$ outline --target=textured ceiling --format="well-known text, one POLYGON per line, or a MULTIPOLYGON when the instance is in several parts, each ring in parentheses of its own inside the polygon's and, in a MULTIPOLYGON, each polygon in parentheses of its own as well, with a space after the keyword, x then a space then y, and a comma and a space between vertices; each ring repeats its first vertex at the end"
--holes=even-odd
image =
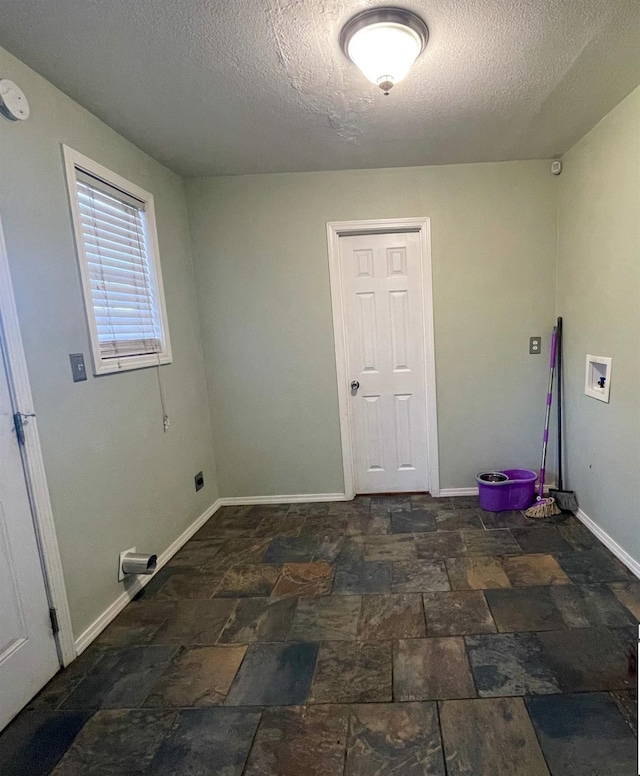
POLYGON ((386 97, 343 57, 338 45, 339 28, 356 12, 382 3, 325 0, 58 0, 0 0, 0 44, 146 151, 182 175, 196 175, 399 166, 553 157, 563 153, 640 82, 640 2, 633 0, 419 0, 403 5, 421 14, 430 27, 430 42, 407 79, 386 97))

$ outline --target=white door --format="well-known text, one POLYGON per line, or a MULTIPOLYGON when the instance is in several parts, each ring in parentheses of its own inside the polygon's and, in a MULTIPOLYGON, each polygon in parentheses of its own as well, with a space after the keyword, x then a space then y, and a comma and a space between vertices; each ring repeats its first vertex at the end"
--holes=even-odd
POLYGON ((350 386, 350 416, 356 493, 375 493, 425 491, 429 489, 428 464, 425 329, 421 244, 418 232, 340 236, 339 241, 339 256, 346 329, 347 373, 350 386))
POLYGON ((14 427, 12 404, 3 354, 0 347, 0 730, 12 719, 60 668, 55 639, 52 630, 44 578, 19 446, 14 427))

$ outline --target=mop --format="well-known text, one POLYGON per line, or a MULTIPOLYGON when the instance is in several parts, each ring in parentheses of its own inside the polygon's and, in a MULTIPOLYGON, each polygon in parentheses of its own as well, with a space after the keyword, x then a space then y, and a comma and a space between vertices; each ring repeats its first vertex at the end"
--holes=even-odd
POLYGON ((561 514, 561 510, 557 506, 554 498, 544 498, 545 469, 550 417, 552 401, 553 382, 555 370, 557 343, 557 328, 554 327, 551 340, 550 359, 550 371, 546 404, 546 409, 540 472, 539 477, 538 494, 535 502, 529 509, 525 511, 525 516, 533 518, 543 518, 561 514))
POLYGON ((558 474, 557 489, 549 489, 549 495, 553 497, 561 510, 575 513, 578 509, 578 502, 574 491, 563 489, 563 459, 562 436, 562 375, 563 353, 562 317, 558 317, 557 322, 557 409, 558 435, 558 474))

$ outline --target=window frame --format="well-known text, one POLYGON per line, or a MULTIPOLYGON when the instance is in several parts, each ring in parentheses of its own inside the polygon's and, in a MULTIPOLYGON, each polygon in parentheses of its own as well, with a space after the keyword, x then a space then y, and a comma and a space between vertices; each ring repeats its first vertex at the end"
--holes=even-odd
POLYGON ((154 201, 152 194, 64 144, 62 145, 76 251, 81 280, 85 312, 90 338, 94 375, 98 376, 172 363, 172 355, 159 253, 154 201), (88 263, 83 233, 79 202, 76 190, 76 170, 81 170, 144 203, 145 240, 153 291, 160 316, 161 332, 161 349, 159 353, 143 354, 106 358, 101 351, 93 303, 88 263))

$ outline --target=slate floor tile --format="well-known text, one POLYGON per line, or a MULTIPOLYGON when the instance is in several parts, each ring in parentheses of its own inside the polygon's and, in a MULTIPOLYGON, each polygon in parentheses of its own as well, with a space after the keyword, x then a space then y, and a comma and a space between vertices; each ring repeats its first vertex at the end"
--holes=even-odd
POLYGON ((203 567, 211 568, 214 564, 215 559, 225 542, 218 539, 214 540, 207 538, 200 537, 201 540, 193 540, 187 543, 167 564, 156 576, 159 576, 163 572, 178 568, 193 571, 197 570, 203 567))
POLYGON ((282 572, 279 566, 263 564, 249 564, 247 565, 236 565, 227 570, 214 594, 216 598, 230 597, 231 598, 269 596, 282 572))
POLYGON ((0 772, 5 776, 47 776, 70 746, 77 735, 94 712, 88 711, 58 711, 39 709, 22 712, 0 735, 0 772))
POLYGON ((177 714, 175 710, 104 710, 98 712, 88 721, 54 771, 55 776, 147 776, 150 764, 157 750, 171 729, 177 714))
POLYGON ((613 593, 621 604, 623 604, 638 622, 640 622, 640 581, 630 581, 626 582, 618 582, 610 583, 609 586, 613 593))
POLYGON ((210 600, 180 600, 173 603, 173 608, 170 615, 155 634, 152 643, 178 645, 211 645, 215 644, 221 632, 235 608, 237 601, 233 599, 223 598, 218 598, 210 600))
POLYGON ((306 502, 302 503, 295 503, 291 505, 287 513, 289 517, 294 516, 301 517, 325 515, 329 513, 330 502, 306 502))
POLYGON ((329 514, 333 515, 338 514, 367 513, 369 513, 371 508, 371 498, 367 496, 359 496, 354 499, 349 501, 340 501, 330 502, 329 510, 329 514))
POLYGON ((511 583, 504 570, 502 558, 476 556, 478 557, 466 557, 450 558, 445 561, 452 590, 476 590, 496 588, 506 588, 511 587, 511 583))
POLYGON ((388 511, 393 512, 411 510, 411 497, 407 494, 399 494, 401 495, 378 496, 371 497, 371 506, 372 510, 388 511))
POLYGON ((387 536, 367 536, 363 537, 364 549, 364 559, 367 561, 393 561, 410 560, 416 558, 416 550, 413 535, 409 534, 395 534, 387 536))
POLYGON ((335 596, 299 599, 291 629, 288 637, 289 641, 325 641, 334 640, 343 641, 354 640, 356 636, 358 620, 361 604, 361 596, 351 595, 347 596, 335 596))
POLYGON ((394 701, 431 700, 475 697, 476 693, 466 654, 464 640, 456 636, 446 638, 433 638, 401 640, 394 643, 394 701))
POLYGON ((472 509, 476 510, 480 508, 480 503, 479 496, 475 495, 469 495, 467 496, 454 496, 449 498, 452 505, 453 509, 472 509))
MULTIPOLYGON (((300 537, 309 537, 318 540, 333 536, 342 536, 346 535, 349 516, 345 514, 333 515, 311 516, 306 518, 300 532, 300 537)), ((316 545, 312 544, 315 550, 316 545)))
POLYGON ((248 760, 244 776, 342 776, 345 756, 348 719, 347 707, 314 705, 306 707, 265 709, 248 760))
POLYGON ((209 520, 202 529, 204 536, 208 535, 214 537, 227 538, 234 537, 250 537, 260 524, 262 518, 259 513, 252 513, 250 509, 243 513, 231 506, 230 511, 225 511, 226 507, 221 507, 209 520))
POLYGON ((336 567, 335 578, 333 589, 333 593, 339 595, 385 593, 390 592, 391 584, 391 570, 392 564, 388 561, 359 561, 350 563, 338 563, 336 567))
POLYGON ((427 629, 427 636, 455 636, 485 633, 494 633, 496 628, 482 591, 471 590, 440 593, 427 593, 423 595, 427 629))
POLYGON ((258 641, 276 642, 285 640, 292 623, 297 601, 292 598, 277 600, 262 597, 241 599, 229 619, 218 639, 218 644, 235 643, 246 644, 258 641))
POLYGON ((516 588, 497 590, 486 590, 486 598, 499 632, 537 631, 561 629, 565 627, 565 621, 558 610, 552 591, 568 588, 571 586, 557 586, 556 588, 547 587, 516 588))
POLYGON ((628 690, 615 690, 610 693, 620 712, 623 717, 636 737, 638 737, 638 699, 636 688, 628 690))
POLYGON ((449 581, 444 561, 411 560, 393 563, 391 567, 391 589, 392 593, 427 592, 448 591, 450 587, 449 581))
POLYGON ((414 542, 418 558, 426 560, 441 560, 449 558, 467 555, 467 549, 461 532, 440 532, 440 533, 416 535, 414 542))
POLYGON ((94 644, 87 649, 66 668, 62 669, 54 677, 28 705, 27 709, 54 709, 58 707, 86 675, 88 671, 92 669, 102 657, 106 651, 94 644))
POLYGON ((413 509, 413 511, 405 510, 392 512, 390 518, 391 534, 423 533, 436 531, 437 527, 434 511, 413 509))
POLYGON ((624 639, 620 634, 625 629, 589 628, 562 630, 536 633, 543 647, 545 660, 557 677, 562 692, 581 692, 625 689, 633 686, 636 678, 629 674, 628 659, 624 639))
POLYGON ((351 708, 345 776, 445 776, 443 757, 436 704, 432 702, 414 702, 410 703, 356 705, 351 708))
POLYGON ((291 562, 311 562, 318 547, 319 540, 312 536, 289 537, 277 537, 272 540, 269 545, 263 556, 263 563, 270 564, 281 564, 291 562))
POLYGON ((511 582, 514 587, 556 585, 569 584, 569 579, 553 556, 546 554, 530 554, 504 558, 503 567, 511 582))
POLYGON ((364 548, 362 542, 362 536, 333 536, 324 537, 320 540, 313 558, 313 562, 346 563, 364 560, 364 548))
POLYGON ((390 514, 362 514, 357 513, 347 516, 346 533, 349 536, 374 535, 382 535, 389 534, 391 530, 391 523, 390 514))
POLYGON ((160 629, 174 613, 176 606, 175 602, 154 598, 149 600, 132 601, 109 625, 98 637, 93 644, 97 646, 123 646, 141 645, 151 642, 160 629))
POLYGON ((559 562, 565 572, 573 582, 584 584, 606 582, 629 581, 629 574, 619 562, 603 551, 598 549, 570 553, 559 557, 559 562))
POLYGON ((475 700, 451 700, 440 703, 440 714, 443 742, 448 776, 550 776, 522 698, 496 698, 475 700))
POLYGON ((496 512, 491 512, 481 509, 479 511, 482 522, 486 529, 494 529, 503 528, 508 529, 521 527, 525 528, 529 526, 532 521, 525 517, 521 510, 511 510, 496 512))
POLYGON ((258 643, 249 646, 244 660, 226 699, 226 706, 260 706, 264 705, 283 706, 302 704, 306 702, 312 682, 318 651, 318 645, 314 643, 258 643))
POLYGON ((465 637, 473 674, 478 693, 482 697, 511 696, 534 694, 544 694, 560 692, 560 685, 552 666, 547 662, 545 652, 538 638, 540 634, 530 633, 515 633, 509 634, 482 635, 465 637))
POLYGON ((561 614, 567 626, 573 628, 580 628, 596 626, 618 627, 632 625, 636 621, 627 610, 619 601, 608 586, 601 584, 599 585, 563 585, 550 588, 549 592, 561 614))
POLYGON ((187 709, 180 711, 172 728, 153 758, 149 773, 161 776, 241 776, 260 718, 260 710, 225 708, 203 708, 199 709, 187 709))
POLYGON ((368 641, 404 638, 418 638, 426 636, 422 596, 418 593, 410 594, 374 595, 363 596, 357 635, 358 639, 368 641))
POLYGON ((549 554, 566 552, 570 552, 574 549, 563 537, 555 526, 547 526, 549 527, 531 528, 516 528, 512 529, 512 534, 520 547, 524 553, 549 554))
POLYGON ((142 703, 159 678, 169 665, 175 649, 167 646, 137 646, 131 647, 108 649, 94 668, 90 670, 62 704, 61 708, 78 709, 121 708, 136 708, 142 703))
POLYGON ((558 531, 573 549, 579 551, 595 549, 601 545, 596 536, 583 525, 580 524, 576 525, 557 524, 558 531))
POLYGON ((280 537, 285 537, 289 538, 298 536, 301 530, 305 518, 298 515, 287 514, 286 516, 267 516, 263 518, 253 533, 253 536, 257 538, 267 537, 271 538, 280 537))
POLYGON ((144 707, 193 707, 221 705, 225 699, 232 682, 245 655, 247 646, 216 646, 185 648, 175 655, 169 667, 158 681, 144 703, 144 707))
POLYGON ((591 773, 600 776, 632 776, 636 775, 637 743, 635 737, 624 721, 612 698, 607 693, 579 693, 527 699, 526 704, 552 776, 584 776, 591 773))
POLYGON ((468 555, 475 556, 490 556, 520 554, 521 550, 510 531, 506 529, 493 529, 481 531, 465 531, 463 535, 468 555))
POLYGON ((320 647, 309 703, 370 703, 389 702, 392 698, 392 649, 391 642, 361 642, 348 643, 336 642, 325 642, 320 647))
POLYGON ((452 500, 448 498, 435 498, 426 492, 425 494, 413 494, 410 498, 412 509, 452 509, 453 507, 452 500))
POLYGON ((315 563, 289 563, 284 565, 282 573, 272 592, 272 597, 279 598, 329 595, 333 586, 334 567, 325 561, 315 563))
POLYGON ((251 520, 258 516, 261 518, 268 517, 284 517, 289 511, 292 505, 288 504, 259 504, 251 507, 248 511, 246 517, 251 520))
POLYGON ((454 509, 449 511, 446 510, 435 512, 437 531, 479 530, 483 530, 484 528, 477 509, 454 509))
POLYGON ((258 564, 262 562, 262 558, 270 543, 269 538, 235 538, 226 540, 219 548, 218 553, 208 563, 204 563, 200 566, 200 570, 219 571, 225 571, 235 565, 258 564))
POLYGON ((156 594, 156 598, 160 600, 165 599, 187 598, 194 599, 210 599, 223 578, 223 571, 216 574, 201 573, 197 574, 191 573, 172 573, 156 594))

